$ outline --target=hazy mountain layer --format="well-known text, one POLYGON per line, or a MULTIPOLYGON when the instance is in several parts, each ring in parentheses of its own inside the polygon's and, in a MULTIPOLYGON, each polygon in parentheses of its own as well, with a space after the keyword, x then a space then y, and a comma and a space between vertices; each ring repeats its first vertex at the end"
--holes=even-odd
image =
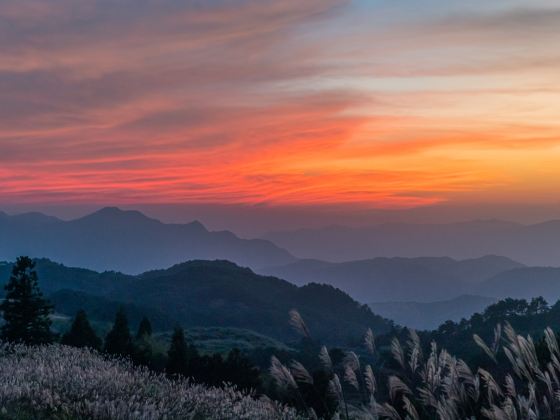
POLYGON ((278 276, 299 285, 313 282, 330 284, 345 291, 358 301, 366 303, 373 302, 402 301, 428 302, 453 298, 472 291, 478 284, 499 273, 523 266, 507 258, 495 256, 486 256, 478 259, 458 261, 447 257, 435 258, 430 257, 414 258, 378 258, 340 263, 332 263, 315 260, 301 260, 284 266, 261 269, 260 273, 278 276))
POLYGON ((560 268, 542 267, 524 267, 500 273, 481 284, 476 289, 477 293, 489 296, 500 298, 508 297, 529 299, 534 297, 543 296, 549 303, 553 303, 560 299, 560 268))
POLYGON ((265 240, 248 240, 239 238, 229 231, 211 232, 198 222, 186 224, 165 224, 135 211, 123 211, 116 208, 106 208, 80 219, 64 221, 37 213, 12 216, 0 212, 0 260, 13 260, 20 255, 49 258, 70 265, 99 270, 115 270, 135 274, 151 269, 164 267, 191 259, 225 259, 254 268, 287 263, 296 260, 288 252, 265 240))
POLYGON ((446 321, 459 321, 463 318, 468 318, 475 313, 481 312, 491 304, 496 302, 496 298, 468 295, 463 295, 450 300, 433 302, 392 302, 372 303, 369 305, 375 313, 393 320, 398 324, 420 330, 429 330, 437 328, 446 321))
POLYGON ((363 228, 333 227, 268 233, 265 238, 286 249, 298 257, 339 262, 383 256, 389 257, 448 256, 460 259, 475 258, 487 255, 503 255, 528 265, 543 266, 560 264, 560 220, 531 225, 525 225, 495 220, 447 224, 385 224, 363 228))

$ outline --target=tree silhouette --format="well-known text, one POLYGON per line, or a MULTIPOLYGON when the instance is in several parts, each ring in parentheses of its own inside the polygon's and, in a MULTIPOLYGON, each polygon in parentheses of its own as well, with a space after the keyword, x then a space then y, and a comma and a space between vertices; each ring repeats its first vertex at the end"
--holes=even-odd
POLYGON ((256 389, 261 386, 259 370, 245 357, 241 353, 236 347, 230 351, 224 362, 223 370, 224 380, 221 381, 235 384, 240 388, 245 390, 256 389))
POLYGON ((135 363, 147 366, 152 367, 153 351, 152 340, 151 336, 152 332, 151 323, 145 316, 141 321, 134 342, 133 360, 135 363))
POLYGON ((53 335, 50 330, 51 322, 49 315, 53 312, 53 307, 43 296, 39 288, 37 275, 34 262, 30 257, 23 256, 18 258, 14 266, 9 280, 5 287, 6 293, 5 299, 0 305, 0 311, 2 311, 5 323, 1 328, 1 338, 7 341, 24 343, 31 345, 50 343, 53 339, 53 335))
POLYGON ((105 338, 105 352, 115 355, 126 356, 132 355, 133 348, 132 343, 132 338, 130 332, 126 315, 122 306, 116 313, 114 325, 105 338))
POLYGON ((180 327, 176 327, 173 334, 170 347, 168 351, 168 359, 166 367, 166 372, 169 374, 180 374, 185 376, 189 376, 191 362, 198 356, 195 348, 188 345, 186 341, 183 329, 180 327))
POLYGON ((95 333, 89 322, 86 312, 83 310, 79 310, 76 315, 69 331, 64 334, 60 343, 67 345, 77 347, 89 347, 97 350, 101 349, 102 341, 95 333))
POLYGON ((137 333, 136 338, 139 339, 145 336, 151 337, 152 333, 152 329, 151 324, 147 317, 143 317, 139 325, 139 327, 137 333))

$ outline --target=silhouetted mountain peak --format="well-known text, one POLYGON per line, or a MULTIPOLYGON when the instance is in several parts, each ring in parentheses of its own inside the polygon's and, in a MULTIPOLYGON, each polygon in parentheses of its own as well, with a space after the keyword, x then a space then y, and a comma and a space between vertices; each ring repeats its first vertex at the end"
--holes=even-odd
POLYGON ((194 220, 194 221, 188 223, 184 225, 187 228, 192 232, 204 233, 208 233, 209 232, 207 228, 199 221, 198 220, 194 220))
POLYGON ((124 210, 117 207, 105 207, 81 218, 72 221, 71 223, 85 224, 101 224, 109 226, 118 226, 120 227, 130 225, 136 225, 141 224, 146 225, 163 224, 156 219, 151 218, 140 212, 135 210, 124 210))

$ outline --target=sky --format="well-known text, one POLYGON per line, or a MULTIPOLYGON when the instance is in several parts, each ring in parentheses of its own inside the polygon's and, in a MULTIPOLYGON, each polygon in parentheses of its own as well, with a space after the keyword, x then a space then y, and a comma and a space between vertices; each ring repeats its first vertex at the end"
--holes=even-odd
POLYGON ((478 215, 481 207, 492 217, 520 218, 560 216, 560 30, 560 4, 555 0, 466 1, 396 0, 196 0, 3 0, 0 4, 0 208, 10 210, 46 209, 67 216, 101 205, 144 208, 173 219, 207 215, 217 227, 226 216, 239 221, 259 213, 263 229, 274 220, 329 223, 342 220, 362 220, 385 212, 424 214, 445 214, 478 215))

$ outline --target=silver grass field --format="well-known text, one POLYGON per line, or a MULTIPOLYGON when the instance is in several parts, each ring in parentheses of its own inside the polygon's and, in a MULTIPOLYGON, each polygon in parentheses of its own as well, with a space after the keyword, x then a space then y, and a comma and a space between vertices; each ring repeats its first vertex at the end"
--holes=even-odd
MULTIPOLYGON (((453 356, 433 342, 425 355, 418 334, 410 329, 405 344, 394 338, 391 344, 391 355, 399 367, 398 372, 387 377, 388 396, 378 396, 378 384, 371 365, 363 363, 355 352, 347 351, 340 367, 334 367, 327 347, 321 347, 318 358, 323 369, 330 375, 329 392, 338 404, 335 419, 388 419, 397 420, 438 419, 445 420, 486 418, 493 420, 560 419, 560 348, 556 336, 550 328, 545 328, 544 335, 551 361, 544 368, 539 365, 533 338, 518 335, 507 322, 503 328, 499 325, 495 328, 493 342, 488 344, 475 334, 474 339, 484 353, 496 364, 498 352, 503 351, 509 365, 502 381, 496 380, 489 371, 479 368, 474 372, 464 361, 453 356), (361 401, 347 397, 348 388, 358 393, 361 401)), ((125 360, 108 358, 90 350, 57 345, 33 347, 18 345, 0 344, 0 418, 12 419, 35 418, 74 419, 291 419, 318 418, 309 406, 301 413, 269 399, 244 394, 233 387, 213 388, 194 384, 183 378, 172 379, 133 365, 125 360)), ((280 391, 297 395, 302 384, 313 384, 313 378, 304 365, 293 359, 287 366, 272 356, 270 372, 280 391)), ((290 322, 294 328, 308 338, 310 333, 299 313, 295 310, 290 312, 290 322)), ((371 356, 376 357, 377 351, 373 331, 367 330, 364 337, 364 348, 371 356)))
MULTIPOLYGON (((473 338, 480 348, 496 364, 498 351, 503 350, 509 364, 503 382, 499 383, 490 372, 479 367, 475 372, 462 360, 453 356, 432 341, 428 355, 423 355, 419 335, 413 330, 409 330, 409 338, 404 345, 395 337, 391 344, 391 353, 400 368, 400 373, 387 377, 388 401, 378 401, 376 378, 370 365, 361 363, 357 354, 351 351, 347 352, 340 369, 335 370, 327 348, 323 346, 318 356, 323 369, 332 376, 328 389, 338 404, 338 411, 334 418, 347 419, 377 419, 406 420, 433 419, 450 420, 487 418, 493 420, 560 419, 560 349, 555 333, 549 328, 545 328, 544 335, 551 360, 544 368, 540 367, 532 337, 518 335, 508 322, 504 327, 495 326, 493 343, 488 344, 475 334, 473 338), (361 404, 350 403, 343 390, 343 383, 363 395, 361 404)), ((312 375, 299 363, 293 360, 287 368, 273 357, 270 372, 277 383, 285 392, 298 392, 299 384, 312 383, 312 375)), ((304 336, 309 337, 309 331, 299 313, 293 309, 290 314, 291 325, 304 336)), ((369 329, 364 336, 364 346, 370 355, 376 357, 374 333, 369 329)), ((307 415, 311 418, 317 418, 311 408, 307 408, 307 415)))
POLYGON ((193 384, 186 380, 173 380, 132 365, 128 361, 106 358, 94 351, 58 345, 33 347, 0 344, 0 419, 140 419, 144 420, 161 419, 269 419, 288 420, 301 418, 292 410, 266 399, 257 399, 242 393, 232 387, 214 388, 193 384))

